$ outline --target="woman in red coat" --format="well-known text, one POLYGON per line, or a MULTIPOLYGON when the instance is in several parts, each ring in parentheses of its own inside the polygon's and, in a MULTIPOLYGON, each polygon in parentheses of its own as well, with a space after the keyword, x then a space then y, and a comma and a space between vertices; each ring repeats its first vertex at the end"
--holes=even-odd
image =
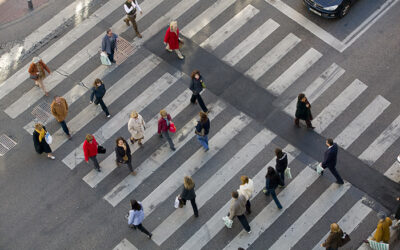
POLYGON ((87 133, 86 138, 83 144, 83 148, 85 160, 88 164, 89 159, 93 161, 95 169, 99 172, 100 172, 100 167, 96 157, 98 152, 98 144, 95 139, 93 135, 87 133))
POLYGON ((171 150, 175 151, 175 148, 171 138, 170 139, 169 131, 168 133, 169 129, 171 120, 171 116, 164 110, 161 110, 160 113, 160 118, 158 121, 158 133, 160 137, 161 138, 165 137, 168 142, 170 146, 171 150))
POLYGON ((170 25, 166 32, 164 40, 164 44, 166 45, 166 50, 170 52, 172 52, 172 50, 174 50, 178 56, 179 59, 184 59, 183 55, 182 54, 179 49, 179 31, 177 23, 177 21, 171 21, 170 25))

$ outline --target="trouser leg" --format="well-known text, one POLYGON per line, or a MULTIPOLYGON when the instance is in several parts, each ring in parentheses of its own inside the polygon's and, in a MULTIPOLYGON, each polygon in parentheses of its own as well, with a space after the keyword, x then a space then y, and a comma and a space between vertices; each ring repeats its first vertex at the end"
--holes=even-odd
POLYGON ((200 94, 198 94, 197 97, 198 102, 203 111, 203 112, 207 112, 208 110, 205 104, 204 103, 204 102, 200 94))
POLYGON ((94 168, 96 169, 100 169, 100 167, 96 156, 92 156, 91 158, 90 156, 90 160, 94 163, 94 168))
POLYGON ((108 54, 110 53, 107 53, 108 57, 111 62, 115 62, 114 59, 114 52, 112 49, 112 53, 108 54))
POLYGON ((297 118, 295 118, 294 122, 297 127, 299 127, 299 119, 297 118))
POLYGON ((132 162, 131 161, 127 161, 126 163, 131 173, 132 172, 133 172, 132 162))
POLYGON ((329 169, 336 179, 338 183, 339 183, 343 184, 344 182, 343 180, 337 171, 336 168, 329 168, 329 169))
POLYGON ((247 200, 246 205, 246 211, 247 213, 251 213, 251 205, 250 200, 251 199, 247 200))
POLYGON ((102 98, 100 98, 99 100, 98 98, 98 103, 99 103, 103 111, 104 111, 107 117, 109 114, 108 108, 107 107, 104 102, 102 98))
POLYGON ((162 132, 163 137, 167 139, 165 140, 167 140, 169 144, 171 149, 174 149, 175 148, 171 138, 170 137, 168 131, 164 131, 166 132, 162 132))
POLYGON ((276 193, 274 189, 270 189, 269 192, 271 195, 276 204, 279 209, 282 209, 282 206, 277 197, 276 193))
POLYGON ((136 226, 139 230, 149 236, 150 236, 150 234, 147 230, 147 229, 144 228, 142 224, 140 224, 136 226))
POLYGON ((311 128, 312 126, 312 124, 310 120, 308 119, 305 120, 307 127, 311 128))
POLYGON ((196 102, 197 96, 197 95, 192 94, 190 101, 190 102, 194 104, 196 102))
POLYGON ((285 183, 285 176, 284 171, 282 172, 278 172, 282 181, 282 184, 284 187, 285 183))
POLYGON ((42 78, 39 78, 35 81, 36 85, 37 85, 41 88, 44 93, 46 93, 47 92, 44 85, 43 80, 42 78))
POLYGON ((70 135, 69 130, 67 126, 65 121, 62 121, 58 123, 61 125, 61 126, 65 134, 70 135))
POLYGON ((140 34, 138 30, 137 24, 136 21, 136 14, 132 15, 128 15, 128 18, 129 20, 132 24, 134 30, 136 34, 140 34))
POLYGON ((197 134, 197 138, 199 142, 203 147, 204 149, 208 149, 208 144, 205 139, 206 138, 203 138, 208 136, 203 136, 205 137, 198 135, 197 134))
POLYGON ((192 199, 191 201, 190 199, 191 203, 194 213, 195 216, 198 216, 198 210, 197 205, 195 201, 195 199, 192 199))
POLYGON ((241 215, 237 216, 237 217, 245 230, 246 230, 248 233, 251 229, 245 216, 246 215, 241 215))

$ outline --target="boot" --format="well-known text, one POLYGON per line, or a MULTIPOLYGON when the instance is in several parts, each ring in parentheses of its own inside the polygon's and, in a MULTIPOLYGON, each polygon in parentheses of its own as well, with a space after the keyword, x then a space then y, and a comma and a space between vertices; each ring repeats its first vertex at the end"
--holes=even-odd
POLYGON ((139 38, 142 38, 142 35, 138 32, 136 32, 136 36, 139 38))

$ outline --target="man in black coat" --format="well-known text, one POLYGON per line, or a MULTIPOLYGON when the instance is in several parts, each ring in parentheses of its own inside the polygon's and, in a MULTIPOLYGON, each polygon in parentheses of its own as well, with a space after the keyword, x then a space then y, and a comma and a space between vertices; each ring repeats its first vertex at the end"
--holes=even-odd
POLYGON ((335 177, 337 181, 335 182, 338 184, 344 184, 343 180, 339 174, 336 169, 336 165, 337 159, 338 148, 337 144, 332 141, 334 140, 330 138, 326 140, 326 144, 328 147, 324 154, 324 159, 322 163, 321 162, 321 167, 324 169, 328 168, 335 177))

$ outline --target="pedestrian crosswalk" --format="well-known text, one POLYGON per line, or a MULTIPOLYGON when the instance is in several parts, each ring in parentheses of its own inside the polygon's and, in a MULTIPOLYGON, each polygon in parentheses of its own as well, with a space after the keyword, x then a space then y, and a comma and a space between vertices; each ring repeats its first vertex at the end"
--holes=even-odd
MULTIPOLYGON (((272 35, 286 25, 268 16, 261 20, 261 11, 258 5, 244 4, 234 0, 201 1, 197 0, 180 0, 168 8, 162 8, 172 1, 145 1, 141 5, 143 15, 136 15, 143 36, 142 40, 135 38, 132 42, 134 49, 129 66, 121 69, 126 63, 109 67, 98 64, 92 72, 87 72, 80 80, 84 86, 90 86, 95 78, 105 78, 112 75, 118 79, 108 87, 103 101, 111 108, 111 119, 104 118, 104 123, 99 126, 91 126, 103 111, 98 106, 88 105, 68 115, 67 124, 73 134, 93 133, 99 144, 108 144, 121 134, 129 136, 126 128, 130 112, 149 112, 156 102, 159 109, 165 108, 173 118, 178 117, 177 131, 172 138, 177 151, 171 151, 166 141, 155 141, 158 116, 157 112, 147 115, 144 148, 153 147, 147 158, 134 164, 137 175, 122 174, 117 182, 108 181, 117 168, 113 150, 108 150, 104 160, 100 159, 101 173, 91 169, 80 178, 96 191, 101 184, 102 198, 115 209, 125 208, 124 204, 146 186, 146 181, 155 175, 165 166, 170 167, 170 172, 141 195, 145 213, 148 221, 158 218, 150 229, 153 233, 152 242, 162 248, 165 244, 174 249, 206 249, 217 237, 225 237, 223 242, 219 242, 218 249, 232 249, 252 247, 274 223, 282 219, 288 209, 298 205, 298 200, 305 194, 313 196, 313 203, 307 208, 298 206, 302 213, 273 242, 269 242, 268 249, 291 249, 302 240, 315 224, 324 229, 318 234, 320 240, 313 249, 319 249, 330 225, 320 220, 329 209, 333 209, 344 195, 355 188, 349 183, 340 186, 332 184, 317 194, 310 192, 310 187, 328 179, 319 177, 311 166, 317 162, 248 116, 207 91, 204 95, 210 110, 209 117, 212 125, 209 139, 210 149, 207 153, 201 147, 190 149, 196 142, 194 127, 198 118, 197 110, 189 105, 191 91, 182 87, 189 79, 185 73, 164 63, 159 56, 148 51, 143 44, 166 27, 170 21, 178 19, 182 35, 187 39, 193 39, 201 47, 212 54, 230 38, 242 39, 218 58, 254 81, 258 85, 278 98, 285 97, 283 111, 293 118, 295 112, 297 99, 290 90, 300 88, 299 81, 306 73, 312 80, 303 91, 315 110, 313 123, 316 132, 324 136, 332 134, 329 130, 345 112, 353 119, 332 137, 343 149, 350 149, 354 142, 365 135, 365 133, 390 106, 390 101, 381 95, 373 96, 358 115, 351 109, 368 90, 367 84, 357 79, 344 78, 346 70, 323 56, 322 50, 311 47, 292 30, 278 39, 272 35), (251 235, 235 226, 227 237, 222 219, 229 210, 229 194, 223 199, 213 202, 228 187, 239 186, 238 176, 252 169, 255 192, 251 199, 259 202, 264 195, 266 167, 276 165, 271 153, 275 147, 282 147, 289 155, 289 165, 294 171, 292 180, 287 180, 287 186, 277 193, 284 209, 278 210, 272 201, 248 217, 252 231, 251 235), (172 206, 176 195, 180 190, 185 175, 196 177, 211 167, 211 171, 196 189, 196 200, 202 224, 197 223, 189 237, 175 242, 171 239, 186 230, 191 230, 188 222, 193 213, 190 207, 173 210, 168 214, 160 213, 160 207, 172 206), (340 82, 337 96, 327 104, 320 99, 340 82), (146 87, 132 97, 123 94, 145 83, 146 87), (225 23, 215 23, 219 16, 226 14, 230 17, 225 23), (114 109, 120 102, 122 96, 129 99, 123 108, 114 109), (201 4, 203 11, 194 16, 184 15, 197 9, 201 4), (202 211, 209 209, 214 213, 208 218, 201 218, 202 211), (234 36, 242 31, 245 25, 249 33, 248 37, 234 36), (273 81, 265 76, 271 73, 281 72, 273 81), (267 42, 271 44, 269 51, 260 45, 267 42), (244 68, 238 66, 244 59, 249 60, 244 68), (262 164, 252 166, 252 162, 261 159, 262 164), (228 159, 215 164, 221 155, 228 159), (330 67, 320 71, 319 63, 330 67), (156 80, 148 76, 161 72, 156 80), (171 100, 165 97, 173 92, 175 97, 171 100), (258 57, 248 58, 256 50, 258 57), (153 20, 140 23, 145 17, 153 20), (284 68, 283 72, 276 70, 277 66, 284 68), (251 22, 256 18, 260 18, 260 22, 251 22), (179 158, 179 165, 173 163, 179 158)), ((86 20, 71 30, 42 53, 41 57, 49 64, 70 45, 121 6, 115 1, 110 1, 95 12, 95 17, 86 20)), ((97 37, 74 55, 64 55, 66 61, 45 80, 46 88, 55 92, 60 84, 99 53, 99 45, 104 33, 97 33, 97 37)), ((372 167, 377 160, 387 152, 400 136, 400 115, 396 114, 391 124, 380 124, 382 132, 372 143, 357 151, 362 152, 358 157, 372 167)), ((5 113, 11 118, 24 120, 24 131, 31 134, 36 121, 23 116, 42 100, 43 94, 38 88, 34 87, 8 103, 5 113)), ((338 211, 339 225, 349 234, 361 234, 365 228, 358 228, 373 210, 362 202, 364 198, 354 195, 354 206, 347 211, 338 211)), ((10 91, 14 92, 28 79, 26 65, 0 85, 0 102, 10 91)), ((66 98, 71 107, 90 102, 88 96, 89 89, 75 84, 65 93, 53 93, 66 98)), ((62 163, 72 170, 80 167, 83 161, 82 140, 63 153, 62 163)), ((56 154, 69 143, 62 130, 51 131, 53 138, 52 148, 56 154)), ((378 166, 378 170, 396 182, 400 180, 397 162, 391 166, 378 166)), ((115 249, 136 249, 131 236, 127 236, 115 249)), ((128 28, 120 17, 112 27, 114 33, 123 34, 128 28)), ((133 159, 142 152, 137 145, 131 145, 133 159)), ((360 242, 354 242, 352 247, 358 247, 360 242)), ((56 123, 53 118, 46 123, 56 123)))

